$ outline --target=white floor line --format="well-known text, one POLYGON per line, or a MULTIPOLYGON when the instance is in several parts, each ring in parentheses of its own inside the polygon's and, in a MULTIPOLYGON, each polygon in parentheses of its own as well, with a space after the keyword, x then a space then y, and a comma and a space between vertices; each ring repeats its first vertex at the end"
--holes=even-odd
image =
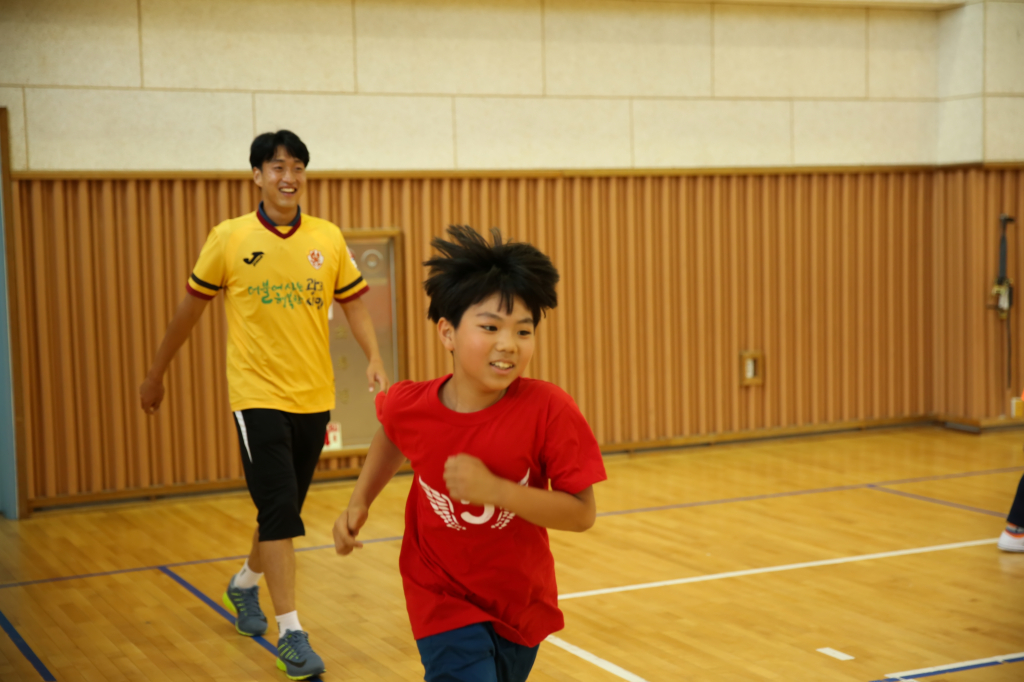
POLYGON ((616 665, 598 657, 583 649, 569 643, 553 635, 549 635, 545 640, 555 645, 622 679, 632 682, 648 682, 642 678, 616 665))
POLYGON ((849 655, 829 647, 816 649, 816 651, 834 658, 841 661, 855 660, 855 657, 849 655))
POLYGON ((1000 663, 1006 660, 1024 657, 1024 652, 1020 652, 1011 654, 967 661, 920 669, 896 673, 890 673, 885 675, 886 678, 899 679, 907 678, 928 673, 933 673, 989 663, 1000 663))
POLYGON ((911 555, 992 544, 996 544, 997 538, 987 539, 926 547, 816 561, 697 576, 692 577, 571 593, 559 595, 559 601, 578 598, 693 583, 808 568, 911 555))

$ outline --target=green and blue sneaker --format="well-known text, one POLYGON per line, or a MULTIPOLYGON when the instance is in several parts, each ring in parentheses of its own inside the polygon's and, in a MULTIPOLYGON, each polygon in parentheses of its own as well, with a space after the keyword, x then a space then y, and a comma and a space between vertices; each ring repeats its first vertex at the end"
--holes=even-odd
POLYGON ((320 656, 313 652, 308 640, 308 634, 303 631, 288 630, 279 640, 277 645, 278 653, 277 667, 284 672, 290 680, 304 680, 325 673, 325 666, 320 656))
POLYGON ((246 589, 234 587, 234 575, 222 599, 224 604, 236 617, 235 628, 240 634, 251 637, 263 635, 267 631, 268 623, 259 605, 258 592, 258 586, 246 589))

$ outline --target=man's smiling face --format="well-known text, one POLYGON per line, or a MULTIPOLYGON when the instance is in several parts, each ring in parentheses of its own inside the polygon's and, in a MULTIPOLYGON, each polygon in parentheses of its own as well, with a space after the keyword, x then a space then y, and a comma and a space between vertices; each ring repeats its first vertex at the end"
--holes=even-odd
POLYGON ((255 183, 261 188, 262 199, 266 208, 286 215, 295 213, 306 187, 305 163, 290 154, 284 146, 278 146, 272 160, 264 162, 261 168, 253 170, 255 183))

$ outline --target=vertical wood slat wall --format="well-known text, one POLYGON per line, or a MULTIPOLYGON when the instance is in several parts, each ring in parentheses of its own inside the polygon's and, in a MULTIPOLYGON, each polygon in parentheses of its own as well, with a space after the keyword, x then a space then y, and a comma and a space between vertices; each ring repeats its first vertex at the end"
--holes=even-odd
POLYGON ((1011 396, 1020 396, 1024 379, 1024 340, 1020 324, 1024 274, 1024 170, 981 171, 937 171, 935 181, 936 208, 932 244, 934 250, 932 279, 933 345, 934 413, 980 419, 1006 414, 1011 396), (1017 222, 1008 228, 1008 275, 1015 283, 1017 300, 1011 311, 1011 385, 1007 388, 1007 352, 1006 325, 990 307, 996 303, 990 292, 998 271, 999 216, 1003 213, 1016 217, 1017 222))
MULTIPOLYGON (((996 268, 999 212, 1023 216, 1024 171, 928 170, 909 172, 593 177, 310 179, 304 210, 348 228, 401 228, 405 234, 406 378, 425 379, 446 371, 449 363, 426 319, 420 263, 430 255, 429 241, 452 223, 500 227, 508 237, 532 242, 550 255, 562 274, 560 305, 541 325, 530 375, 553 381, 573 394, 602 444, 640 443, 698 435, 940 414, 982 418, 1005 412, 1003 326, 986 307, 996 268), (765 352, 766 380, 763 387, 740 387, 739 353, 745 349, 765 352)), ((224 364, 225 322, 220 299, 202 320, 168 372, 166 402, 156 417, 146 417, 137 406, 137 388, 184 290, 185 280, 211 225, 252 209, 259 199, 250 180, 28 179, 15 181, 10 292, 21 395, 16 396, 33 507, 71 498, 237 481, 242 477, 228 404, 224 364)), ((1011 277, 1024 255, 1024 241, 1012 233, 1011 277)), ((1022 356, 1015 352, 1013 391, 1020 391, 1022 356)), ((354 463, 334 460, 320 466, 333 469, 354 463)))

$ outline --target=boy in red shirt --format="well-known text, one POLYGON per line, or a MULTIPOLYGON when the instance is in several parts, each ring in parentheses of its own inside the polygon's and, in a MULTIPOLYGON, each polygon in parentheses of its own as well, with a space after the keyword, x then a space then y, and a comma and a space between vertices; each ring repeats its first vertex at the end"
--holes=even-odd
POLYGON ((533 355, 535 329, 544 311, 557 305, 555 286, 560 276, 548 257, 529 244, 504 242, 495 228, 491 245, 470 227, 450 227, 452 241, 432 240, 440 255, 426 261, 430 273, 424 287, 431 300, 428 313, 454 362, 454 374, 426 382, 401 381, 376 398, 377 413, 381 426, 373 440, 348 507, 333 526, 337 553, 346 554, 363 545, 355 538, 366 521, 370 505, 407 457, 416 476, 408 497, 400 565, 409 616, 428 682, 522 682, 529 677, 541 640, 564 627, 546 528, 583 532, 593 525, 597 511, 592 485, 606 479, 599 446, 573 399, 554 384, 520 377, 533 355))

